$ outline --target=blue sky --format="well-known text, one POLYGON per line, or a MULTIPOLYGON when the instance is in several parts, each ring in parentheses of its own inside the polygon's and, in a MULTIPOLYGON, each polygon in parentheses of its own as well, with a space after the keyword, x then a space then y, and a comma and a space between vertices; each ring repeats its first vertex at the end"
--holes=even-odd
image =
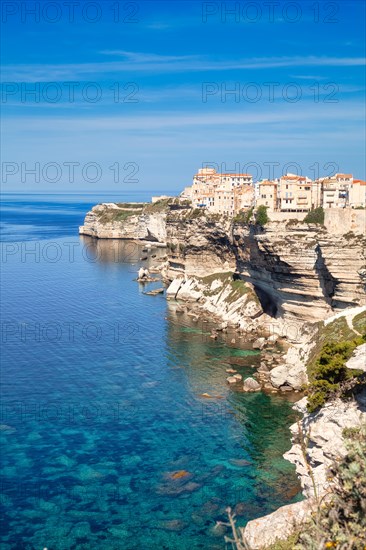
POLYGON ((286 168, 312 177, 338 171, 353 172, 356 177, 365 178, 365 126, 364 122, 365 64, 365 3, 361 1, 323 2, 306 1, 218 2, 112 2, 76 2, 71 15, 71 2, 3 2, 2 25, 2 116, 2 187, 4 192, 102 193, 146 190, 175 193, 191 183, 193 173, 202 165, 209 164, 228 171, 246 171, 258 178, 281 174, 286 168), (28 13, 38 3, 39 15, 28 13))

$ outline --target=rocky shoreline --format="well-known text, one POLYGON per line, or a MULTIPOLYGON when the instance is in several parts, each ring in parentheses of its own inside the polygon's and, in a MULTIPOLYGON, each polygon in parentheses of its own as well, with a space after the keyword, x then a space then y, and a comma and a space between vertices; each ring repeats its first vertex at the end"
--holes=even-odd
MULTIPOLYGON (((295 524, 306 519, 313 509, 314 489, 318 495, 325 495, 328 489, 327 470, 333 461, 344 455, 343 430, 366 422, 366 388, 354 400, 345 402, 339 399, 331 402, 315 413, 308 413, 302 391, 308 380, 307 366, 321 330, 343 316, 355 334, 360 334, 352 326, 352 318, 361 311, 366 312, 364 249, 365 237, 359 234, 334 235, 323 228, 297 222, 287 224, 269 223, 266 228, 237 225, 226 219, 216 219, 185 208, 172 211, 167 207, 153 213, 141 211, 138 215, 130 214, 121 222, 115 218, 123 214, 108 205, 98 205, 87 215, 80 233, 100 238, 123 238, 150 242, 152 246, 167 246, 167 257, 149 265, 149 271, 138 273, 138 281, 148 283, 151 273, 159 273, 166 286, 166 296, 170 307, 176 315, 184 313, 197 323, 206 318, 214 324, 210 338, 228 338, 232 346, 244 340, 262 352, 260 367, 244 381, 235 368, 228 372, 227 382, 237 391, 294 392, 298 401, 294 407, 302 414, 301 422, 290 427, 293 447, 283 456, 295 465, 306 500, 286 506, 269 515, 250 522, 240 533, 251 549, 263 548, 288 535, 295 524), (307 438, 306 458, 301 445, 301 438, 307 438)), ((359 367, 364 357, 358 348, 349 363, 359 367)))

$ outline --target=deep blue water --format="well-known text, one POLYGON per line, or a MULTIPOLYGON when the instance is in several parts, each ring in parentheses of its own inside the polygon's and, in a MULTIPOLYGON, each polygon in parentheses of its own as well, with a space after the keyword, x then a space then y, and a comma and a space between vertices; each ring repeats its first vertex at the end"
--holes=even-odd
POLYGON ((290 403, 280 396, 238 393, 227 387, 225 369, 239 361, 238 371, 248 375, 260 357, 250 349, 243 349, 209 338, 209 323, 193 323, 189 317, 177 314, 163 296, 146 296, 135 278, 141 250, 120 241, 96 241, 78 236, 77 230, 90 206, 101 200, 142 200, 138 197, 60 197, 4 196, 2 219, 3 226, 1 295, 2 301, 2 413, 0 434, 2 449, 2 549, 68 550, 79 549, 154 549, 165 550, 225 549, 223 530, 214 530, 216 520, 225 520, 225 507, 236 507, 240 524, 299 498, 294 468, 281 457, 290 446, 288 427, 295 419, 290 403))

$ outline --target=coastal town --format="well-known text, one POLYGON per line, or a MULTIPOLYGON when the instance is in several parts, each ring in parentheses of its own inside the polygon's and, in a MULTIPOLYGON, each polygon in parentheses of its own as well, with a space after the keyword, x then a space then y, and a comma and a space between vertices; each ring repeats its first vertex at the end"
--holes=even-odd
POLYGON ((237 173, 219 173, 213 168, 201 168, 193 177, 192 186, 185 187, 180 197, 191 201, 193 207, 206 209, 210 212, 234 216, 243 211, 254 207, 265 206, 269 212, 282 212, 286 213, 306 212, 320 207, 324 209, 345 208, 353 208, 360 209, 366 207, 366 181, 354 178, 352 174, 337 173, 330 177, 325 177, 313 180, 308 177, 289 173, 272 180, 264 180, 254 183, 252 175, 237 173))

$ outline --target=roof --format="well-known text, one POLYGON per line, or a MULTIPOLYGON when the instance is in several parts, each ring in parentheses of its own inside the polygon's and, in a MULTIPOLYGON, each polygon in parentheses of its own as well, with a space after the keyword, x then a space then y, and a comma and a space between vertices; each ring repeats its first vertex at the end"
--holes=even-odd
POLYGON ((218 175, 229 177, 247 177, 252 178, 252 175, 248 174, 244 174, 230 173, 223 173, 218 175))
POLYGON ((339 173, 335 174, 335 177, 350 178, 354 177, 353 176, 352 174, 348 174, 339 173))
POLYGON ((264 181, 259 182, 259 185, 268 185, 277 186, 278 184, 277 182, 266 180, 262 180, 264 181))
POLYGON ((306 178, 302 176, 294 175, 292 176, 286 175, 281 177, 282 180, 290 181, 294 180, 299 181, 299 180, 304 181, 306 181, 306 178))
POLYGON ((354 179, 353 182, 353 184, 366 185, 366 181, 357 179, 354 179))

